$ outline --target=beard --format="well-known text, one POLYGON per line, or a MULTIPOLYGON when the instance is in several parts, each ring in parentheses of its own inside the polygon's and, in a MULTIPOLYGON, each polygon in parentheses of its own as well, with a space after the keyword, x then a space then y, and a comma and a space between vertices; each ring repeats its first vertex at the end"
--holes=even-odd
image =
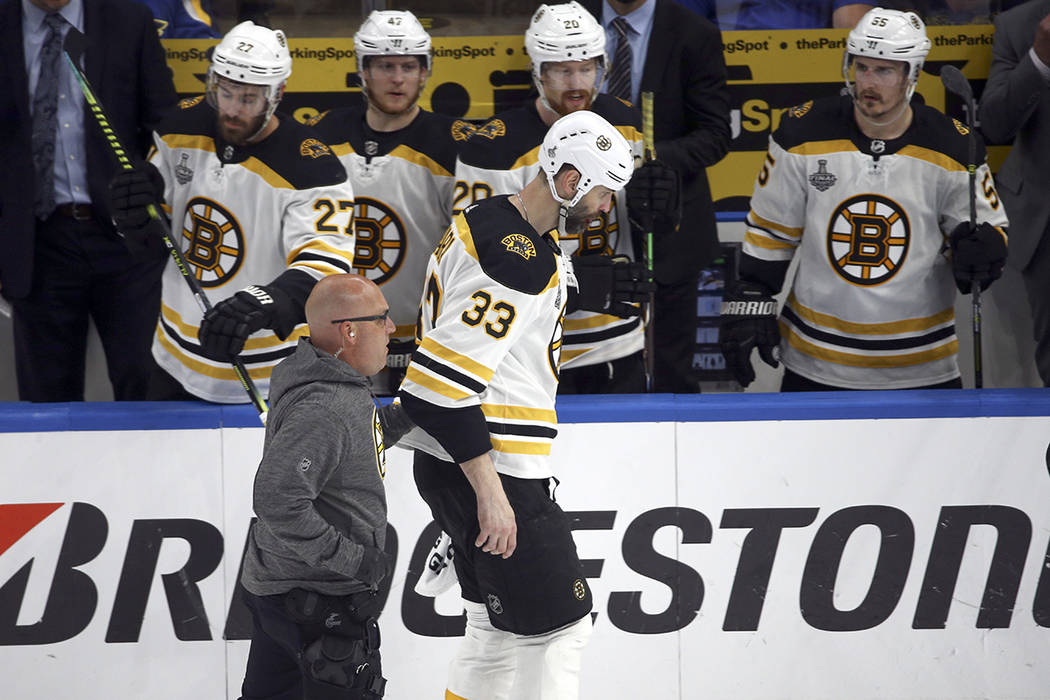
POLYGON ((368 105, 389 116, 397 116, 407 113, 415 107, 422 91, 422 85, 416 87, 414 91, 410 88, 404 89, 405 97, 391 99, 384 96, 377 96, 366 82, 364 90, 368 105))
POLYGON ((224 117, 220 115, 218 121, 218 127, 220 135, 225 142, 240 146, 246 145, 249 139, 261 130, 264 124, 265 115, 260 115, 247 120, 235 117, 224 117))
POLYGON ((577 236, 587 229, 592 221, 598 216, 598 212, 588 210, 582 201, 567 210, 564 225, 566 235, 573 236, 577 236))
POLYGON ((576 111, 589 110, 592 104, 592 90, 566 90, 560 92, 552 99, 548 98, 549 105, 560 117, 576 111))

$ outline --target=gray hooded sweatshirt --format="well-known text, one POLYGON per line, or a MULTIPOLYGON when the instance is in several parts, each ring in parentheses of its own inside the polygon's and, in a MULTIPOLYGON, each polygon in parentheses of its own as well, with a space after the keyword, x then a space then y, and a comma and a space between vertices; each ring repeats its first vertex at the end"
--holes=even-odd
POLYGON ((399 405, 376 407, 367 378, 329 354, 316 348, 305 338, 300 340, 295 352, 275 367, 270 384, 270 409, 265 433, 264 452, 254 482, 254 509, 258 519, 250 531, 242 577, 243 586, 255 595, 275 595, 300 587, 329 595, 343 595, 368 589, 368 585, 355 579, 365 545, 384 548, 387 516, 383 479, 385 475, 385 450, 412 426, 399 405))

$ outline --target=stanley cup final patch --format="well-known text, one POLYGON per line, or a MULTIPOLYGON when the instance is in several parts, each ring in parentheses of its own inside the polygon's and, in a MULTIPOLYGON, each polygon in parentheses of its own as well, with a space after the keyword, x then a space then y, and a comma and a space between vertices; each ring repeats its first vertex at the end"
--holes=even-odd
POLYGON ((810 184, 819 191, 823 192, 833 186, 837 181, 837 176, 827 171, 827 160, 821 158, 818 162, 818 171, 810 174, 808 178, 810 184))

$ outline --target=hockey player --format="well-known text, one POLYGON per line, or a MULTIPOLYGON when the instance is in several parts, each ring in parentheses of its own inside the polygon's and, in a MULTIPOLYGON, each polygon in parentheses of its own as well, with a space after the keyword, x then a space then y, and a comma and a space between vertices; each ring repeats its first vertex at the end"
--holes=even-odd
POLYGON ((390 304, 390 314, 398 329, 392 338, 387 371, 377 377, 374 386, 378 394, 394 394, 414 347, 414 330, 427 258, 450 222, 449 203, 452 198, 457 143, 466 139, 474 127, 467 122, 426 111, 417 102, 432 71, 431 39, 411 11, 373 11, 354 36, 355 55, 365 101, 364 107, 333 110, 323 113, 312 122, 322 141, 330 145, 348 172, 356 197, 356 241, 355 268, 381 287, 390 304))
POLYGON ((977 226, 969 224, 968 129, 926 105, 913 92, 930 45, 922 21, 913 13, 876 8, 868 12, 849 34, 843 60, 846 94, 793 107, 770 140, 769 150, 753 191, 737 284, 727 289, 722 311, 721 345, 726 361, 744 387, 755 378, 749 355, 756 346, 765 362, 776 367, 778 351, 786 367, 781 390, 874 389, 961 387, 954 319, 955 285, 965 295, 974 283, 986 287, 1000 275, 1006 252, 1006 217, 992 183, 982 145, 977 154, 977 226), (773 295, 782 287, 791 259, 800 257, 791 290, 778 320, 773 295))
POLYGON ((163 371, 150 386, 151 399, 198 398, 225 403, 244 403, 248 398, 228 362, 239 354, 260 391, 266 395, 273 366, 294 351, 297 340, 305 331, 304 303, 316 281, 326 275, 350 271, 354 253, 353 192, 339 159, 308 128, 275 111, 292 68, 284 33, 245 22, 234 27, 215 48, 207 80, 207 96, 189 99, 157 129, 148 165, 117 176, 111 185, 114 219, 125 236, 157 236, 145 207, 157 200, 170 215, 175 242, 182 245, 192 272, 213 300, 224 297, 204 316, 176 266, 168 264, 163 277, 162 306, 152 353, 163 371))
MULTIPOLYGON (((538 96, 524 106, 499 113, 464 142, 456 168, 456 194, 453 213, 485 197, 516 192, 539 172, 539 147, 549 127, 561 116, 580 110, 592 110, 616 126, 632 146, 634 156, 642 156, 641 116, 638 110, 617 99, 597 92, 606 71, 605 33, 594 17, 576 2, 538 7, 524 36, 538 96)), ((562 393, 629 393, 646 391, 643 354, 644 334, 639 308, 626 317, 577 311, 566 319, 561 384, 562 393)), ((632 237, 624 194, 618 191, 611 211, 599 217, 584 231, 561 238, 562 250, 575 257, 606 253, 641 259, 642 235, 632 237)), ((644 183, 645 193, 638 193, 655 211, 677 199, 677 178, 672 170, 651 164, 635 179, 644 183), (658 204, 650 193, 651 188, 664 193, 658 204)))
MULTIPOLYGON (((631 178, 633 157, 629 144, 615 128, 593 112, 581 111, 558 120, 546 134, 539 154, 541 173, 513 195, 488 198, 457 215, 429 260, 420 317, 421 339, 398 395, 408 415, 426 434, 414 429, 400 444, 415 447, 414 471, 417 487, 442 529, 450 534, 456 550, 454 561, 467 613, 467 632, 450 667, 446 698, 495 700, 516 697, 568 700, 577 697, 581 655, 590 633, 591 594, 575 548, 567 516, 549 496, 551 443, 557 432, 555 401, 565 304, 604 309, 605 297, 614 295, 621 306, 645 294, 640 281, 645 269, 637 263, 575 267, 558 251, 559 217, 578 227, 611 208, 612 196, 631 178), (618 294, 605 274, 605 289, 590 286, 592 272, 616 272, 625 284, 618 294)), ((610 261, 607 256, 592 256, 589 260, 610 261)))

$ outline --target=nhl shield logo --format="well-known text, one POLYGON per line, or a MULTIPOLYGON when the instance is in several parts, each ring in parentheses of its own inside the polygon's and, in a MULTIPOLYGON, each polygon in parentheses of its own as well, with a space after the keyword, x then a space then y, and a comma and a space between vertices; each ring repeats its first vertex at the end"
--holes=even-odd
POLYGON ((487 603, 489 608, 494 614, 499 615, 503 613, 504 609, 498 596, 491 593, 487 595, 487 603))
POLYGON ((612 142, 607 136, 603 135, 599 135, 596 140, 596 145, 600 151, 608 151, 612 146, 612 142))
POLYGON ((811 185, 816 189, 821 192, 825 191, 834 185, 837 181, 837 177, 833 174, 827 171, 827 160, 821 159, 818 162, 818 171, 809 175, 808 179, 811 185))
POLYGON ((501 242, 505 247, 508 252, 516 253, 527 260, 536 256, 536 250, 534 245, 528 237, 522 234, 512 234, 503 238, 501 242))

